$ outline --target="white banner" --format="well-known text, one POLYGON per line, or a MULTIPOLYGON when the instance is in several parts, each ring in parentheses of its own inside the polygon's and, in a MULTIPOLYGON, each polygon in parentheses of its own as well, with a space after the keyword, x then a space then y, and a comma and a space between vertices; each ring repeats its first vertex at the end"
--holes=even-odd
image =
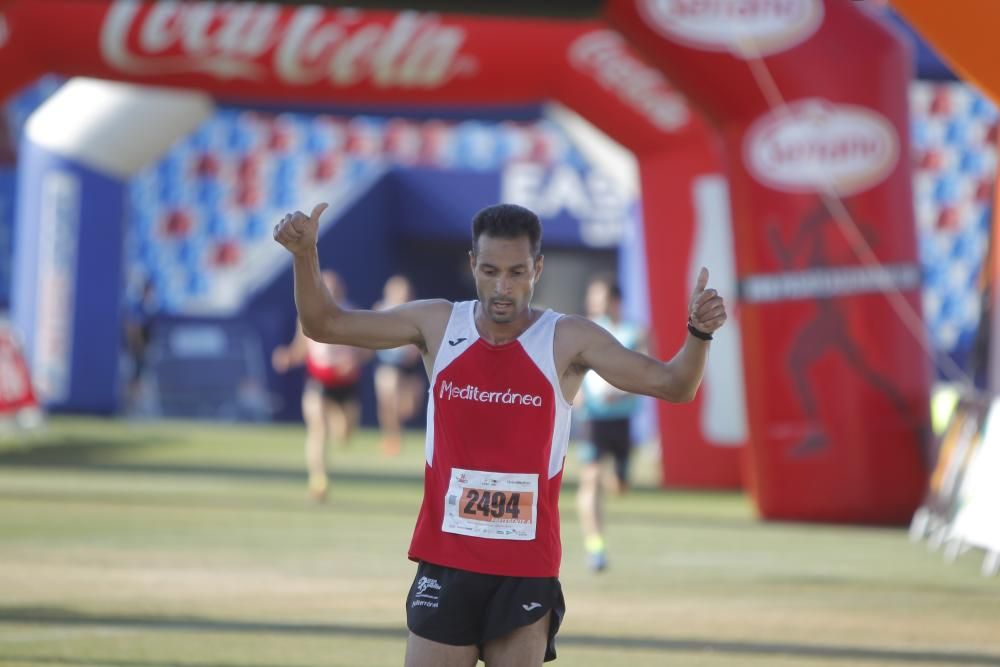
POLYGON ((966 470, 958 496, 957 510, 948 539, 958 539, 969 545, 1000 553, 1000 400, 994 400, 990 408, 980 444, 973 453, 966 470))
POLYGON ((982 439, 970 459, 958 493, 957 511, 949 535, 949 539, 959 539, 966 544, 991 551, 1000 551, 1000 400, 994 400, 987 417, 982 439))

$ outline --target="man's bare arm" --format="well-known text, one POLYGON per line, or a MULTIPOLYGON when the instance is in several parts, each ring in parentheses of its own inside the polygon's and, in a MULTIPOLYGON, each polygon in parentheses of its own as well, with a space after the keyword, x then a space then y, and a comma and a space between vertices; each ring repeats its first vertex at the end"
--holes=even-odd
POLYGON ((392 348, 407 344, 415 344, 422 350, 427 350, 428 344, 426 332, 433 329, 434 322, 447 321, 450 304, 442 300, 410 302, 384 311, 356 310, 346 309, 338 305, 323 283, 316 245, 319 219, 327 205, 319 203, 308 216, 298 211, 288 215, 274 228, 274 239, 292 253, 295 285, 295 301, 303 331, 310 338, 320 342, 341 344, 374 349, 392 348))
POLYGON ((560 335, 579 351, 572 363, 582 371, 592 370, 613 386, 626 393, 641 394, 672 402, 686 402, 693 398, 700 383, 705 361, 704 343, 687 341, 675 357, 669 361, 662 362, 641 352, 631 350, 624 346, 609 332, 586 318, 571 316, 560 323, 560 335))
MULTIPOLYGON (((702 380, 710 342, 689 334, 679 351, 668 361, 662 362, 645 354, 630 350, 622 345, 607 331, 586 319, 573 316, 567 323, 568 338, 578 351, 575 361, 580 367, 592 370, 614 386, 626 392, 649 395, 672 402, 685 402, 693 399, 702 380)), ((689 311, 690 321, 697 330, 710 335, 723 325, 726 318, 723 300, 713 289, 705 290, 709 273, 703 268, 696 287, 692 294, 689 311)))

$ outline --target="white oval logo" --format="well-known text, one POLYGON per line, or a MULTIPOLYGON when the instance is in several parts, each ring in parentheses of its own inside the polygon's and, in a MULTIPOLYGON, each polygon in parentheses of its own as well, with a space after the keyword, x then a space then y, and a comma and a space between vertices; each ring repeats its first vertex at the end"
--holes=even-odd
POLYGON ((868 108, 851 105, 833 104, 827 100, 814 98, 799 101, 761 116, 748 130, 744 140, 744 161, 749 172, 760 182, 774 189, 789 192, 834 192, 841 195, 849 195, 864 191, 882 182, 895 167, 899 152, 899 142, 896 129, 888 119, 868 108))
POLYGON ((639 0, 639 10, 643 18, 653 29, 666 38, 701 50, 729 52, 740 58, 749 58, 777 53, 788 49, 808 39, 821 25, 824 13, 823 0, 639 0))

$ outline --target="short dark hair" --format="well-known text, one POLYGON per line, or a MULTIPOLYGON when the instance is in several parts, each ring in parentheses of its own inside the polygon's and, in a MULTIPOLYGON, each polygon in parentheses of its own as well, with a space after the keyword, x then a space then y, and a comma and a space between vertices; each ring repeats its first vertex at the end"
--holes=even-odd
POLYGON ((541 239, 542 233, 540 220, 536 214, 527 208, 513 204, 496 204, 482 209, 472 218, 472 254, 477 254, 479 237, 484 234, 491 237, 513 239, 524 236, 528 238, 530 243, 533 257, 538 257, 541 249, 541 239))

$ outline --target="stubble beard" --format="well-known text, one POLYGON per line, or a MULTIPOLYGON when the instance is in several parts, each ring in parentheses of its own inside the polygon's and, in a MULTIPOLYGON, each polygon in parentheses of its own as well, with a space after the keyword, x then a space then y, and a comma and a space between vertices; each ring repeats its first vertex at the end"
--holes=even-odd
POLYGON ((516 299, 509 299, 510 307, 506 313, 502 314, 496 313, 492 307, 493 303, 499 299, 489 298, 485 300, 481 300, 481 305, 485 313, 490 320, 497 324, 507 324, 516 320, 519 314, 523 309, 516 299))

